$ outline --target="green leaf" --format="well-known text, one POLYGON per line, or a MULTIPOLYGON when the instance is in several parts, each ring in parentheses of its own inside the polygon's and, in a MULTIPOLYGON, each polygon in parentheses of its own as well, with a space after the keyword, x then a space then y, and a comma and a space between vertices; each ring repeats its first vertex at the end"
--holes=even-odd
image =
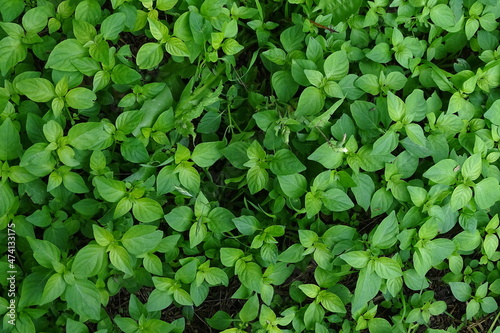
POLYGON ((319 89, 315 87, 306 87, 300 96, 299 100, 295 114, 296 117, 314 115, 318 113, 323 109, 325 98, 319 89))
POLYGON ((120 151, 123 157, 127 160, 134 163, 147 163, 150 159, 148 152, 143 142, 137 138, 131 137, 133 138, 128 138, 122 143, 120 147, 120 151))
POLYGON ((110 146, 114 143, 114 139, 111 133, 110 134, 108 125, 102 122, 87 122, 77 124, 72 127, 71 128, 68 133, 68 143, 77 149, 82 150, 101 150, 110 146))
POLYGON ((262 272, 261 267, 257 264, 253 262, 245 263, 243 270, 238 274, 241 282, 244 286, 251 290, 256 292, 260 292, 262 288, 263 283, 262 272))
POLYGON ((157 227, 150 225, 134 225, 122 236, 121 241, 123 245, 127 250, 130 253, 137 256, 155 250, 158 245, 162 239, 163 235, 163 231, 157 230, 157 227))
POLYGON ((227 267, 233 267, 238 259, 242 258, 244 256, 244 252, 242 250, 233 248, 221 248, 220 251, 220 258, 222 264, 227 267))
POLYGON ((0 160, 6 161, 18 158, 22 151, 22 147, 19 132, 14 125, 11 118, 7 117, 3 122, 0 128, 0 142, 3 142, 0 146, 0 160))
POLYGON ((302 172, 307 169, 290 150, 286 149, 282 149, 277 151, 271 160, 270 165, 270 170, 276 175, 281 176, 285 175, 289 175, 302 172))
POLYGON ((234 39, 232 38, 227 38, 222 44, 222 48, 223 52, 227 55, 234 55, 238 53, 244 49, 245 48, 234 39))
POLYGON ((339 256, 343 260, 348 264, 353 267, 357 269, 361 269, 365 267, 368 263, 370 256, 368 252, 364 251, 350 251, 339 256))
POLYGON ((53 268, 56 264, 60 262, 61 258, 61 252, 54 244, 50 242, 45 240, 41 240, 28 237, 28 241, 33 252, 33 256, 38 263, 42 266, 48 268, 53 268))
POLYGON ((66 288, 66 283, 61 273, 56 273, 51 276, 47 282, 43 290, 42 297, 39 304, 44 304, 52 302, 60 296, 62 295, 66 288))
POLYGON ((93 182, 97 189, 101 197, 105 200, 109 202, 116 202, 120 200, 124 196, 127 191, 125 184, 123 182, 106 178, 101 176, 94 178, 93 182))
POLYGON ((105 40, 113 40, 117 39, 119 35, 123 30, 125 26, 126 16, 124 13, 116 12, 106 18, 101 24, 100 30, 105 40))
POLYGON ((438 184, 447 185, 451 185, 455 184, 456 180, 457 169, 456 167, 458 166, 457 162, 451 159, 445 159, 440 161, 436 164, 429 168, 423 175, 425 177, 438 184))
POLYGON ((259 300, 257 294, 255 294, 252 296, 246 301, 238 315, 242 321, 247 323, 252 321, 256 319, 258 315, 259 311, 259 300))
POLYGON ((278 176, 278 180, 281 188, 285 194, 287 196, 293 199, 300 198, 307 190, 307 179, 303 175, 299 174, 293 174, 289 175, 278 176))
POLYGON ((206 142, 196 145, 192 153, 191 158, 195 163, 197 165, 201 167, 209 167, 213 165, 216 161, 222 157, 222 151, 225 146, 224 142, 220 141, 214 142, 206 142))
POLYGON ((103 270, 108 260, 107 261, 106 247, 95 244, 88 244, 77 252, 72 265, 72 271, 77 278, 85 278, 93 276, 98 274, 102 270, 103 270))
POLYGON ((140 80, 142 77, 138 72, 131 68, 127 66, 121 64, 117 64, 113 69, 111 73, 111 78, 114 83, 119 84, 132 84, 140 80))
POLYGON ((121 271, 129 275, 134 275, 132 262, 132 258, 131 256, 124 247, 112 243, 108 249, 109 251, 109 257, 111 264, 121 271))
POLYGON ((42 103, 51 101, 55 97, 56 97, 55 93, 54 86, 51 82, 45 79, 41 78, 32 78, 23 80, 16 85, 17 89, 23 94, 33 101, 42 103))
POLYGON ((276 71, 272 76, 271 80, 272 86, 279 100, 284 103, 288 102, 295 95, 298 90, 299 85, 294 81, 292 76, 289 71, 276 71))
POLYGON ((474 154, 469 157, 463 164, 461 170, 462 176, 466 179, 474 181, 475 180, 481 175, 482 167, 482 163, 481 154, 477 153, 479 154, 474 154))
POLYGON ((58 43, 51 52, 46 63, 45 67, 57 70, 71 72, 77 71, 76 67, 72 64, 72 60, 76 59, 80 59, 86 57, 88 53, 87 49, 82 46, 76 39, 67 39, 58 43))
POLYGON ((156 201, 150 198, 141 198, 134 201, 132 210, 134 217, 141 222, 147 223, 155 221, 162 218, 164 216, 163 209, 160 204, 156 201))
POLYGON ((451 8, 444 4, 439 4, 435 6, 430 10, 430 16, 432 20, 435 24, 441 28, 446 30, 452 28, 455 24, 455 16, 451 8))
POLYGON ((394 211, 393 211, 378 225, 374 233, 373 233, 371 245, 374 247, 381 249, 387 249, 391 247, 395 244, 397 240, 397 236, 399 232, 398 221, 394 211))
POLYGON ((267 185, 269 178, 267 171, 263 168, 262 169, 259 165, 255 165, 248 170, 246 177, 249 189, 251 194, 254 194, 262 190, 267 185))
POLYGON ((92 224, 94 237, 96 241, 100 246, 105 247, 106 247, 115 240, 113 234, 108 230, 98 226, 95 223, 93 226, 92 224))
POLYGON ((375 47, 366 54, 366 57, 371 60, 378 63, 385 63, 389 62, 392 58, 391 56, 391 52, 389 44, 385 43, 377 43, 375 47))
POLYGON ((453 191, 451 198, 450 203, 452 209, 457 210, 461 209, 469 203, 469 202, 472 198, 472 189, 468 186, 463 184, 459 184, 453 191))
POLYGON ((206 225, 199 220, 198 219, 197 223, 192 224, 189 233, 190 248, 194 248, 195 247, 204 241, 207 236, 208 232, 206 225))
POLYGON ((27 53, 27 47, 22 43, 20 39, 15 38, 8 36, 0 40, 0 68, 2 76, 6 76, 9 71, 20 62, 26 59, 27 53))
POLYGON ((321 290, 319 286, 312 284, 302 284, 298 286, 300 287, 299 288, 304 294, 310 298, 314 298, 313 299, 317 297, 321 290))
POLYGON ((169 225, 171 227, 178 232, 182 232, 188 230, 191 226, 192 222, 193 212, 191 208, 186 206, 182 206, 180 207, 175 207, 169 214, 165 215, 165 219, 169 225))
POLYGON ((331 189, 322 193, 322 200, 324 205, 330 210, 334 212, 339 212, 346 211, 355 206, 354 204, 347 194, 343 191, 339 189, 331 189))
POLYGON ((253 235, 259 228, 259 222, 255 217, 251 216, 239 216, 241 217, 233 218, 232 220, 239 232, 243 234, 244 235, 253 235))
POLYGON ((352 301, 352 312, 354 315, 358 311, 377 295, 380 289, 381 284, 382 280, 375 272, 367 270, 369 268, 364 268, 360 270, 360 271, 352 301))
POLYGON ((328 169, 335 169, 342 165, 344 153, 340 151, 336 151, 332 145, 328 141, 317 148, 312 154, 308 156, 308 159, 319 163, 328 169))
POLYGON ((375 270, 378 276, 385 279, 393 279, 399 277, 403 275, 400 265, 394 260, 390 258, 384 257, 380 257, 375 260, 375 270))
POLYGON ((402 100, 397 96, 391 92, 388 92, 387 99, 388 109, 389 115, 392 120, 396 122, 402 120, 406 113, 406 106, 402 100))
POLYGON ((77 109, 84 109, 91 108, 94 104, 97 97, 94 92, 86 88, 80 87, 69 90, 65 97, 66 103, 71 107, 77 109))
MULTIPOLYGON (((325 291, 323 291, 319 293, 318 299, 323 307, 327 310, 331 312, 338 313, 346 313, 346 310, 344 305, 340 297, 333 293, 325 291)), ((301 287, 300 285, 299 288, 301 287)))
POLYGON ((175 56, 185 57, 189 57, 189 51, 187 47, 184 42, 180 39, 176 37, 170 37, 166 42, 165 47, 167 52, 172 55, 175 56))
POLYGON ((478 301, 475 299, 473 299, 469 301, 466 307, 466 318, 467 320, 471 319, 478 313, 480 309, 480 305, 478 301))
POLYGON ((163 58, 163 53, 161 44, 157 43, 144 43, 140 48, 137 54, 136 58, 136 62, 140 69, 152 69, 159 65, 163 58))
POLYGON ((13 21, 16 18, 21 14, 22 14, 25 6, 25 4, 23 1, 13 0, 3 0, 1 1, 0 2, 0 12, 4 21, 9 22, 13 21))
POLYGON ((500 199, 499 190, 499 184, 497 179, 493 177, 489 177, 482 180, 474 186, 474 199, 477 205, 481 209, 487 209, 494 205, 500 199))
POLYGON ((405 128, 406 133, 409 139, 418 146, 425 147, 427 141, 422 128, 420 125, 411 123, 406 125, 405 128))
POLYGON ((338 51, 333 53, 327 57, 324 63, 324 68, 325 76, 329 79, 338 81, 345 77, 348 73, 349 69, 349 62, 345 51, 338 51))
POLYGON ((99 291, 95 285, 91 281, 84 279, 86 280, 75 280, 75 284, 67 286, 65 295, 68 307, 74 310, 78 314, 84 317, 94 320, 99 320, 100 318, 101 307, 99 291))
POLYGON ((318 323, 322 322, 323 318, 324 318, 325 312, 321 306, 318 303, 314 302, 309 304, 304 314, 304 323, 307 329, 312 330, 316 325, 318 323))
POLYGON ((222 269, 215 267, 210 267, 209 269, 204 272, 204 275, 205 279, 210 286, 222 285, 227 287, 229 282, 228 276, 227 275, 222 269))
POLYGON ((30 173, 38 177, 43 177, 49 175, 53 171, 55 166, 57 162, 52 153, 48 148, 47 150, 47 144, 43 143, 36 143, 25 151, 21 159, 19 166, 24 168, 30 173))

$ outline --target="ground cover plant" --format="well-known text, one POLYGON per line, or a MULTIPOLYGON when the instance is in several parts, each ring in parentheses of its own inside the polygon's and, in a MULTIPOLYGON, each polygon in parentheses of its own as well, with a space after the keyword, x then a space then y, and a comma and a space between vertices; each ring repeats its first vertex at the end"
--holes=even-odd
POLYGON ((2 332, 228 332, 500 332, 499 180, 500 104, 500 3, 496 0, 142 0, 42 0, 36 1, 0 0, 0 268, 2 332))

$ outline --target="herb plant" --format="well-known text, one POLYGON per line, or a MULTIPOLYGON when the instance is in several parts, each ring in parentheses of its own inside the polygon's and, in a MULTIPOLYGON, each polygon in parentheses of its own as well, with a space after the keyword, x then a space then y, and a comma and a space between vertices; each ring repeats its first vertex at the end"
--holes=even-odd
POLYGON ((500 332, 500 253, 499 249, 500 177, 500 52, 498 23, 500 4, 497 0, 47 0, 0 0, 0 268, 1 332, 153 332, 371 332, 500 332))

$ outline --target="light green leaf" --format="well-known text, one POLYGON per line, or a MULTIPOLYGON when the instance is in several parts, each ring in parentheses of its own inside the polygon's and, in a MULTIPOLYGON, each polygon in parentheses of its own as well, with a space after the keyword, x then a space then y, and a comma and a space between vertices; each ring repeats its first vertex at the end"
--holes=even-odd
POLYGON ((101 305, 99 292, 95 284, 90 281, 85 279, 86 280, 76 280, 74 285, 68 285, 65 294, 68 307, 74 310, 78 314, 84 317, 94 320, 100 320, 101 305))
POLYGON ((329 79, 338 81, 345 77, 348 73, 349 69, 349 62, 345 51, 338 51, 333 53, 327 57, 324 63, 324 68, 325 76, 329 79))
POLYGON ((6 161, 18 158, 22 151, 22 147, 19 132, 14 125, 10 117, 7 117, 3 122, 0 128, 0 142, 2 143, 0 146, 0 160, 6 161))
POLYGON ((150 198, 141 198, 134 201, 132 210, 134 217, 141 222, 147 223, 155 221, 162 218, 164 216, 163 209, 160 204, 156 201, 150 198))
POLYGON ((30 78, 21 81, 16 85, 17 89, 23 94, 33 101, 42 103, 51 101, 56 96, 54 86, 49 80, 41 78, 30 78))

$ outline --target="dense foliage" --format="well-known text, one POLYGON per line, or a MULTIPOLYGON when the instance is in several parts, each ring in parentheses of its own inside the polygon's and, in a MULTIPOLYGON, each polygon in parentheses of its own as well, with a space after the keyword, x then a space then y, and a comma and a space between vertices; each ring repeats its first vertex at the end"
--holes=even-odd
POLYGON ((273 332, 424 332, 454 332, 461 330, 499 333, 500 261, 499 240, 500 184, 500 55, 498 22, 500 7, 498 0, 110 0, 0 0, 0 222, 1 332, 273 332))

